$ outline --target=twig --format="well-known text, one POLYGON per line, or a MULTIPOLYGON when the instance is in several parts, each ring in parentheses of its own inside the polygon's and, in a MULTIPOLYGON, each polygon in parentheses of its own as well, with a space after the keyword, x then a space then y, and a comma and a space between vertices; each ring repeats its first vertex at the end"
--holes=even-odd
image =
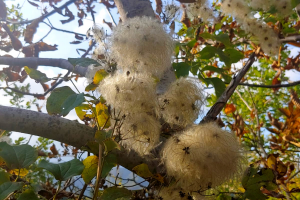
POLYGON ((243 78, 254 62, 255 60, 255 53, 252 53, 248 60, 246 64, 241 70, 238 75, 234 77, 226 89, 216 102, 211 108, 203 119, 202 119, 200 123, 203 123, 216 120, 218 115, 226 104, 229 99, 234 92, 236 88, 239 84, 242 78, 243 78))
POLYGON ((106 6, 105 6, 108 13, 115 27, 116 25, 117 27, 117 25, 108 7, 106 6))
MULTIPOLYGON (((87 0, 87 4, 89 9, 91 13, 92 18, 95 25, 95 17, 93 11, 91 7, 91 4, 89 0, 87 0)), ((92 1, 93 0, 91 0, 91 1, 92 1)))
POLYGON ((15 92, 19 93, 23 95, 27 95, 37 97, 37 98, 39 97, 43 97, 47 95, 48 93, 52 91, 67 78, 70 73, 70 71, 68 71, 65 76, 58 81, 50 88, 45 92, 42 94, 32 93, 28 92, 24 92, 14 88, 8 87, 0 87, 0 89, 4 89, 4 90, 8 89, 15 92))
MULTIPOLYGON (((16 21, 6 20, 7 23, 16 24, 26 24, 30 23, 36 19, 38 18, 33 19, 24 21, 16 21)), ((77 0, 71 0, 67 2, 58 8, 58 9, 62 9, 68 6, 77 0)), ((52 15, 56 13, 56 10, 53 9, 52 11, 42 16, 42 19, 44 19, 51 16, 52 15)))
POLYGON ((92 44, 88 47, 87 51, 81 56, 81 58, 85 58, 92 49, 96 44, 97 43, 93 40, 92 44))
POLYGON ((269 88, 277 88, 286 87, 290 87, 295 86, 300 84, 300 81, 296 81, 288 84, 283 84, 267 85, 261 85, 255 84, 241 83, 238 85, 253 87, 269 88))
POLYGON ((87 69, 87 68, 79 66, 74 67, 68 60, 62 59, 42 58, 31 57, 25 58, 18 58, 4 57, 0 57, 0 64, 7 65, 20 66, 41 65, 45 66, 58 67, 72 72, 78 74, 82 76, 85 76, 87 69))
POLYGON ((87 187, 87 184, 85 183, 79 195, 78 200, 81 200, 87 187))
POLYGON ((253 103, 254 110, 256 119, 257 127, 257 142, 263 153, 266 159, 268 156, 268 155, 265 150, 263 146, 263 144, 261 144, 261 137, 260 124, 259 120, 258 111, 256 107, 256 105, 253 97, 249 89, 248 88, 248 92, 250 96, 253 103))
POLYGON ((246 101, 241 95, 239 92, 239 91, 236 90, 235 92, 237 93, 240 98, 244 103, 250 111, 251 113, 252 110, 248 103, 246 101))

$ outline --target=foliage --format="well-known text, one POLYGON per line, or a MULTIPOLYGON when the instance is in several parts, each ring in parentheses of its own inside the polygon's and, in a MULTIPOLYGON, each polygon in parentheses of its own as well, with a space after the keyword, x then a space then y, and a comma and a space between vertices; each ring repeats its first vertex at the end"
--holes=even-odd
MULTIPOLYGON (((102 28, 87 31, 86 39, 91 40, 89 49, 76 49, 77 53, 84 51, 83 58, 67 58, 72 67, 83 67, 87 69, 88 84, 82 92, 77 89, 79 76, 69 71, 63 78, 61 74, 51 78, 39 70, 37 65, 3 67, 0 72, 1 88, 10 99, 11 106, 29 109, 35 104, 40 112, 39 103, 46 99, 46 108, 49 115, 66 116, 74 109, 81 122, 95 129, 95 138, 80 149, 62 143, 58 149, 53 142, 45 138, 39 138, 35 146, 28 145, 28 141, 21 137, 12 144, 0 142, 0 199, 67 199, 100 198, 104 200, 123 199, 201 199, 205 198, 262 200, 267 199, 300 199, 299 159, 300 137, 300 115, 299 84, 291 85, 290 77, 285 74, 290 71, 300 72, 299 61, 300 54, 291 55, 291 51, 300 47, 298 41, 300 25, 298 13, 293 10, 300 2, 296 0, 282 0, 276 4, 269 0, 259 1, 216 0, 211 4, 204 0, 178 0, 182 5, 180 11, 178 2, 164 2, 156 0, 156 14, 163 24, 146 17, 129 19, 114 29, 109 40, 102 28), (239 85, 214 124, 194 125, 204 106, 213 107, 242 67, 248 60, 251 54, 255 54, 256 61, 239 85), (141 183, 120 174, 110 174, 111 169, 123 170, 117 157, 119 151, 125 152, 129 149, 147 161, 159 160, 159 166, 152 166, 142 163, 129 170, 143 178, 141 183), (157 94, 157 84, 164 82, 163 71, 169 67, 173 68, 177 79, 166 88, 163 94, 157 94), (41 94, 32 93, 28 79, 43 87, 41 94), (72 83, 76 91, 67 86, 59 86, 63 81, 72 83), (65 162, 59 162, 68 155, 75 159, 65 162), (210 88, 214 89, 204 98, 203 91, 210 88), (91 58, 85 58, 93 48, 95 50, 91 58), (87 188, 93 188, 93 194, 86 195, 87 188), (161 171, 151 171, 161 166, 165 168, 161 171), (77 186, 82 177, 84 186, 77 186), (33 96, 32 101, 24 98, 28 95, 33 96), (174 42, 166 31, 172 32, 174 42), (53 163, 53 158, 58 159, 59 163, 53 163), (155 151, 162 151, 161 156, 155 151), (235 133, 236 138, 228 132, 235 133), (130 189, 139 186, 138 190, 130 189), (175 56, 171 57, 174 49, 175 56), (224 129, 217 127, 216 123, 224 129)), ((0 50, 11 54, 12 49, 22 52, 26 58, 39 57, 41 52, 56 51, 58 46, 34 40, 39 25, 43 23, 56 30, 44 17, 49 11, 43 10, 44 15, 27 23, 23 18, 19 5, 9 8, 0 0, 0 50)), ((96 2, 88 1, 75 2, 77 9, 78 27, 82 26, 84 18, 90 13, 94 18, 96 2)), ((56 7, 60 0, 43 2, 60 15, 68 18, 60 21, 65 24, 75 19, 74 10, 56 7)), ((84 35, 64 30, 76 36, 71 45, 81 44, 84 40, 84 35)), ((116 6, 110 1, 100 1, 109 10, 116 6)), ((39 3, 28 1, 33 7, 41 8, 39 3)), ((104 21, 111 29, 112 23, 104 21)), ((0 139, 6 135, 1 132, 0 139)), ((13 56, 5 54, 3 58, 13 56)))

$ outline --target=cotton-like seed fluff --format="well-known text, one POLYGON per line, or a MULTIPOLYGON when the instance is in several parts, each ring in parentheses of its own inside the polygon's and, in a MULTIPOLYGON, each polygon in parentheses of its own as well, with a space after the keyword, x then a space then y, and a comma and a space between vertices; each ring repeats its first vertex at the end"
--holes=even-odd
POLYGON ((154 76, 161 77, 164 71, 171 66, 171 62, 173 51, 173 42, 171 37, 164 29, 163 25, 158 21, 154 19, 147 17, 136 17, 127 20, 119 24, 113 31, 111 38, 111 55, 115 60, 120 68, 126 71, 128 70, 132 72, 147 73, 154 76))
POLYGON ((211 187, 215 187, 232 178, 240 170, 241 162, 241 148, 236 138, 233 134, 222 129, 216 124, 211 122, 204 124, 192 126, 184 132, 169 138, 164 147, 163 152, 163 159, 168 175, 172 176, 176 179, 178 187, 180 187, 187 191, 196 191, 200 189, 206 189, 211 187))
POLYGON ((170 85, 168 89, 163 95, 159 96, 159 102, 163 119, 171 125, 174 124, 179 125, 184 127, 191 124, 198 118, 200 110, 203 104, 204 100, 204 96, 200 87, 200 83, 191 79, 185 78, 180 78, 174 82, 170 85))

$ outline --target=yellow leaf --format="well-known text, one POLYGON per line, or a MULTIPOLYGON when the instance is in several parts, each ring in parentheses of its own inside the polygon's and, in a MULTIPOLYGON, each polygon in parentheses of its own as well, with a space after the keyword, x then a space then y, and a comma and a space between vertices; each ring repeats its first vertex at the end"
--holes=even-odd
POLYGON ((153 177, 153 175, 150 171, 147 165, 143 163, 143 164, 138 165, 133 168, 132 170, 138 175, 144 178, 148 178, 153 177))
POLYGON ((277 160, 275 156, 272 154, 268 156, 267 160, 267 164, 269 168, 274 169, 275 169, 277 160))
POLYGON ((101 103, 99 103, 96 105, 96 109, 98 125, 101 127, 106 126, 103 128, 108 128, 110 125, 109 115, 108 111, 108 107, 105 105, 101 103))
POLYGON ((95 177, 97 173, 98 163, 98 157, 94 155, 86 158, 83 162, 83 163, 85 167, 82 173, 82 177, 86 184, 89 184, 91 180, 95 177))
POLYGON ((98 85, 108 74, 104 69, 102 69, 98 70, 95 74, 95 75, 93 79, 93 83, 94 85, 98 85))
POLYGON ((9 171, 10 174, 14 174, 18 176, 23 177, 27 175, 29 171, 25 168, 21 168, 23 169, 14 169, 9 171))

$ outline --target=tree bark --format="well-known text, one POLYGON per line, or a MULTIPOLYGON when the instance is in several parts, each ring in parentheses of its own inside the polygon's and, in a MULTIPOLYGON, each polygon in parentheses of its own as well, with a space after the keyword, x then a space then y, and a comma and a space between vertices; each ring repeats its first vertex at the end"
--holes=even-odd
POLYGON ((124 21, 128 18, 139 17, 146 16, 155 18, 155 14, 152 8, 151 3, 149 0, 115 0, 115 3, 117 7, 120 14, 122 20, 124 21))
MULTIPOLYGON (((94 141, 94 136, 95 130, 89 126, 81 124, 76 121, 72 121, 58 116, 51 116, 44 113, 21 109, 12 107, 2 106, 0 104, 0 129, 5 130, 20 132, 47 138, 51 139, 68 144, 75 147, 80 148, 86 145, 88 141, 94 141)), ((148 164, 150 170, 154 172, 162 171, 161 167, 158 166, 159 160, 152 157, 150 155, 143 158, 134 151, 129 151, 126 149, 122 149, 122 151, 118 150, 114 150, 114 154, 117 156, 118 164, 130 170, 137 165, 144 163, 148 164)))
POLYGON ((21 66, 37 66, 41 65, 45 66, 58 67, 62 69, 65 69, 80 75, 83 76, 85 76, 87 69, 86 67, 76 66, 75 68, 68 60, 62 59, 40 58, 33 57, 23 58, 22 58, 1 57, 0 58, 0 64, 6 65, 21 66))

